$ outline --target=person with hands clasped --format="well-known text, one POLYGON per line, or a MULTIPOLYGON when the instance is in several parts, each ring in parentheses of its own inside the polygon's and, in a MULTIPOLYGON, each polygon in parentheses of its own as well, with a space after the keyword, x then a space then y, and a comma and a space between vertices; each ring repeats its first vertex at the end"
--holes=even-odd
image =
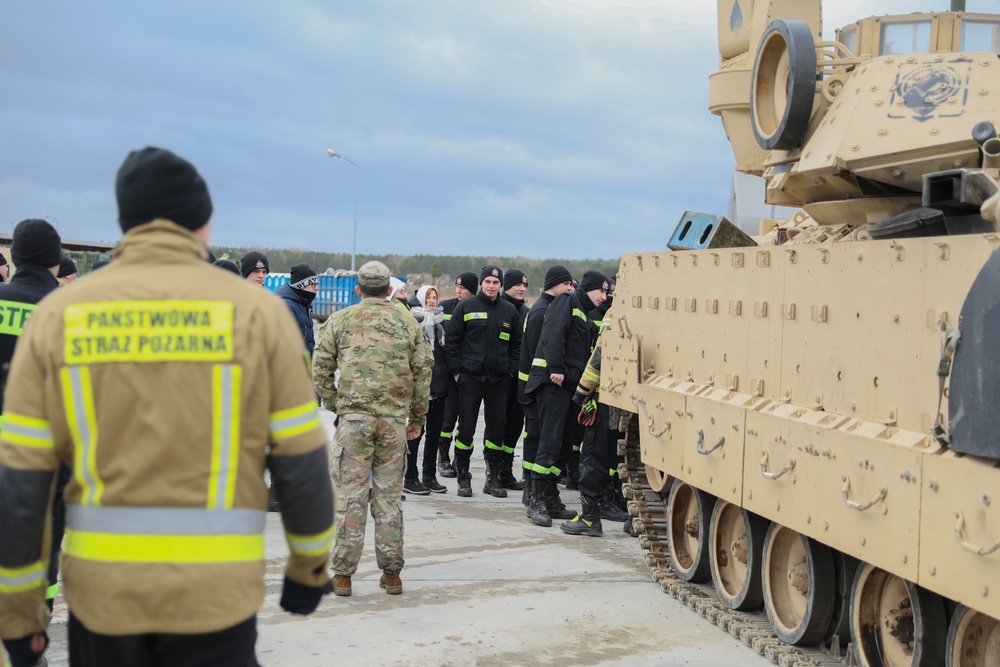
POLYGON ((363 551, 369 499, 375 524, 375 544, 377 565, 383 572, 379 585, 389 594, 402 594, 400 573, 404 565, 401 499, 407 441, 418 437, 425 422, 433 361, 428 340, 411 314, 386 300, 390 293, 390 271, 382 262, 372 261, 360 266, 356 291, 362 302, 334 313, 323 326, 313 357, 314 383, 325 406, 337 414, 337 427, 330 467, 338 492, 336 541, 333 562, 333 588, 336 596, 351 596, 351 578, 356 571, 363 551), (338 368, 340 373, 339 384, 335 381, 338 368))
POLYGON ((518 313, 512 304, 500 298, 503 273, 499 266, 486 265, 480 273, 480 291, 476 296, 459 302, 446 328, 446 358, 449 369, 458 384, 460 402, 458 432, 455 442, 455 466, 458 476, 458 496, 472 497, 470 464, 476 427, 481 406, 485 405, 484 457, 486 461, 486 482, 482 491, 495 497, 507 497, 501 482, 501 471, 504 464, 503 453, 504 422, 508 387, 518 367, 522 333, 516 325, 518 313))

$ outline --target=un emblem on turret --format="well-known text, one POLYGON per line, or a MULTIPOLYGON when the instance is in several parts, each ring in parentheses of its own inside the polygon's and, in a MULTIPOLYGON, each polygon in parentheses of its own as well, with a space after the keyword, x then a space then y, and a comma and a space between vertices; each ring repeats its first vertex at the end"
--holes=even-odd
POLYGON ((918 63, 914 65, 902 64, 897 74, 890 103, 889 118, 910 118, 920 121, 925 121, 937 117, 957 117, 963 114, 968 95, 968 71, 964 75, 950 65, 925 63, 918 63))

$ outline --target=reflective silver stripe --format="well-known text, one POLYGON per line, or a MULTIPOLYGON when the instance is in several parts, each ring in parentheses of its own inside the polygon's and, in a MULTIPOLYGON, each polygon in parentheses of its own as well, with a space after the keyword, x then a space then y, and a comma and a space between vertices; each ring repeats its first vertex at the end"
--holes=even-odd
POLYGON ((307 409, 303 408, 303 414, 277 419, 271 419, 269 422, 269 429, 272 435, 282 433, 293 428, 306 425, 317 420, 318 418, 316 409, 307 409))
POLYGON ((53 441, 53 434, 51 428, 35 427, 19 424, 13 417, 3 424, 3 431, 5 435, 48 441, 49 442, 53 441))
POLYGON ((295 553, 304 554, 311 554, 331 548, 334 541, 334 533, 331 531, 320 539, 306 540, 297 539, 286 533, 286 537, 290 550, 295 553))
POLYGON ((263 532, 266 519, 266 511, 257 509, 243 508, 222 510, 218 509, 188 508, 86 506, 71 504, 67 506, 66 527, 76 530, 102 533, 143 535, 237 535, 258 534, 263 532))
MULTIPOLYGON (((214 388, 219 394, 215 397, 218 402, 218 421, 215 425, 218 439, 217 466, 215 477, 214 498, 210 499, 214 508, 223 509, 230 506, 229 498, 231 487, 230 481, 231 467, 234 443, 234 376, 236 372, 232 365, 223 365, 218 368, 219 378, 218 385, 214 388)), ((234 479, 236 474, 231 474, 234 479)))
POLYGON ((79 436, 79 440, 76 444, 80 449, 76 459, 77 474, 82 476, 84 484, 84 494, 83 503, 91 505, 95 504, 98 496, 98 480, 89 462, 95 461, 95 447, 96 435, 90 431, 88 416, 88 407, 85 399, 83 385, 83 367, 75 366, 63 370, 68 376, 72 394, 68 397, 72 404, 76 431, 79 436))
POLYGON ((46 583, 48 579, 47 568, 44 563, 40 563, 24 568, 20 568, 9 570, 0 567, 0 589, 12 589, 23 590, 29 588, 34 584, 46 583), (7 572, 22 572, 19 574, 4 574, 7 572))

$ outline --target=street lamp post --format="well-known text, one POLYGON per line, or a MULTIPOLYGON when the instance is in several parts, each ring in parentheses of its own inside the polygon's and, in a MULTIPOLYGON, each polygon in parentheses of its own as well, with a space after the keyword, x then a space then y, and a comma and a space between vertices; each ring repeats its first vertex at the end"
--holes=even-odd
POLYGON ((353 237, 351 263, 351 270, 356 271, 356 253, 357 231, 357 218, 358 200, 360 180, 360 168, 358 164, 342 155, 332 149, 327 149, 326 154, 332 158, 339 158, 348 162, 354 166, 356 170, 356 189, 355 196, 354 219, 353 237))

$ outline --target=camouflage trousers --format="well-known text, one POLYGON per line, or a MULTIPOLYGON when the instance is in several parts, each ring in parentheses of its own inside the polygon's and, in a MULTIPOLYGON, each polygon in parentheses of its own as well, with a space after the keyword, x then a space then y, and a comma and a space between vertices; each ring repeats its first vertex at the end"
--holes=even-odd
POLYGON ((380 418, 365 415, 349 414, 340 416, 332 449, 331 468, 337 495, 336 511, 337 527, 333 564, 334 574, 352 576, 356 571, 363 551, 370 493, 372 519, 375 523, 375 543, 377 566, 388 574, 398 573, 404 566, 403 543, 403 521, 401 499, 406 448, 405 421, 380 418))

